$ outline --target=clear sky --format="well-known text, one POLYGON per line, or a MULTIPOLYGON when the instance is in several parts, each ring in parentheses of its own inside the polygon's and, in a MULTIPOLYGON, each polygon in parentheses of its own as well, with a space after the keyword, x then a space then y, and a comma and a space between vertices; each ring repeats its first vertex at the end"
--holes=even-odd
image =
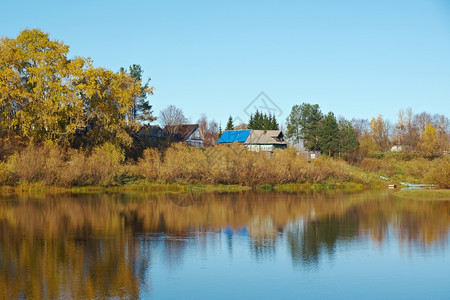
POLYGON ((96 65, 116 71, 132 64, 140 64, 155 88, 155 94, 149 98, 156 115, 169 104, 181 107, 191 122, 196 122, 202 113, 224 125, 229 115, 248 121, 244 109, 263 91, 280 110, 276 111, 283 123, 293 104, 305 102, 319 105, 324 113, 331 111, 347 118, 371 118, 380 114, 395 123, 399 109, 411 107, 415 113, 425 112, 450 115, 450 0, 396 0, 360 1, 356 0, 253 1, 92 1, 3 1, 0 10, 0 36, 16 37, 24 28, 39 28, 70 46, 71 56, 91 57, 96 65))

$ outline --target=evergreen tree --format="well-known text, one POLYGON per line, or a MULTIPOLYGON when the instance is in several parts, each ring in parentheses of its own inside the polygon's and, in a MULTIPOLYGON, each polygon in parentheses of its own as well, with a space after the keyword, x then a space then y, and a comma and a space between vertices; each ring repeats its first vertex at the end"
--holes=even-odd
POLYGON ((226 130, 234 130, 234 126, 232 117, 230 115, 226 126, 226 130))
POLYGON ((319 130, 319 144, 320 148, 323 152, 329 156, 334 156, 339 153, 339 129, 334 113, 330 112, 321 120, 319 130))
POLYGON ((255 113, 250 115, 250 119, 248 123, 248 127, 249 129, 258 130, 278 130, 279 128, 278 122, 276 120, 275 115, 262 113, 257 110, 255 113))
POLYGON ((221 123, 219 123, 219 131, 218 138, 220 138, 221 137, 223 133, 221 125, 221 123))
POLYGON ((271 121, 270 117, 268 117, 265 113, 263 116, 263 129, 267 130, 270 129, 271 125, 271 121))
POLYGON ((250 118, 247 126, 249 129, 253 129, 255 126, 254 122, 255 124, 254 118, 252 113, 250 116, 250 118))
MULTIPOLYGON (((131 120, 154 121, 156 118, 152 116, 152 107, 149 103, 146 96, 153 93, 153 87, 149 87, 150 77, 144 84, 142 80, 143 71, 140 65, 132 64, 134 65, 129 66, 129 72, 130 76, 134 79, 136 83, 140 83, 140 94, 135 98, 134 103, 131 108, 129 116, 131 120)), ((120 72, 125 72, 125 69, 121 67, 120 72)))
POLYGON ((292 108, 290 113, 286 120, 287 124, 286 136, 287 138, 292 140, 296 145, 299 145, 302 137, 301 134, 301 110, 299 105, 294 105, 292 108))
POLYGON ((319 105, 315 104, 313 105, 306 103, 301 104, 293 106, 290 114, 287 119, 287 137, 293 139, 298 143, 303 139, 303 145, 305 149, 310 150, 319 150, 319 136, 320 122, 323 117, 322 113, 320 110, 319 105))
POLYGON ((271 129, 273 130, 277 130, 279 129, 279 125, 275 117, 275 115, 274 113, 271 117, 271 129))
POLYGON ((356 136, 356 132, 351 123, 352 122, 350 122, 346 120, 342 120, 344 121, 339 121, 339 153, 345 157, 356 150, 358 147, 358 142, 356 136))

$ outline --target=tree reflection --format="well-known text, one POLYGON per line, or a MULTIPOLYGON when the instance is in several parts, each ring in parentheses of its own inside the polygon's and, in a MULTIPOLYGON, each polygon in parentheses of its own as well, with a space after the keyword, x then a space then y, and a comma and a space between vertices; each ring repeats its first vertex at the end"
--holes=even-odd
POLYGON ((312 220, 297 226, 289 226, 286 230, 287 240, 294 265, 313 264, 318 264, 321 255, 325 253, 332 259, 336 249, 336 245, 339 240, 350 240, 358 236, 358 224, 357 219, 345 215, 341 218, 334 216, 326 217, 322 219, 312 220))
POLYGON ((133 194, 9 196, 0 199, 0 298, 140 298, 143 286, 151 290, 151 279, 149 275, 155 250, 162 251, 162 262, 170 269, 179 268, 185 258, 187 249, 213 243, 217 244, 219 239, 210 238, 222 234, 226 236, 226 253, 231 256, 236 243, 234 235, 249 241, 249 249, 252 256, 258 263, 274 259, 280 249, 276 246, 285 242, 294 266, 317 266, 324 257, 333 259, 338 244, 369 237, 376 243, 383 243, 389 232, 396 235, 402 246, 414 247, 418 245, 423 252, 436 245, 447 247, 450 223, 450 202, 396 201, 387 195, 373 194, 309 194, 248 192, 224 194, 153 194, 137 193, 133 194))

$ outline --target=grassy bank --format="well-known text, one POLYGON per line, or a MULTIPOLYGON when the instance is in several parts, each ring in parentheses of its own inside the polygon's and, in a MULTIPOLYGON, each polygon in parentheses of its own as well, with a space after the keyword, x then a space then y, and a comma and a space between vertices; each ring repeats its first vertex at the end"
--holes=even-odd
POLYGON ((42 183, 23 184, 16 186, 0 186, 0 194, 23 193, 49 193, 53 194, 64 193, 82 194, 87 193, 118 193, 149 192, 151 193, 158 192, 193 193, 198 192, 239 192, 252 190, 257 191, 268 191, 291 192, 336 190, 353 191, 360 191, 367 187, 363 185, 354 183, 336 184, 288 184, 247 186, 237 185, 204 185, 198 184, 194 185, 184 184, 169 184, 140 181, 142 182, 109 187, 103 186, 62 187, 52 186, 48 186, 42 183))
POLYGON ((437 189, 439 190, 432 189, 426 189, 416 190, 412 189, 410 190, 404 189, 394 193, 395 196, 402 199, 413 200, 431 200, 450 201, 450 189, 437 189))
POLYGON ((379 158, 367 158, 357 166, 353 166, 344 161, 323 156, 311 162, 300 156, 292 149, 276 151, 270 156, 266 153, 250 152, 238 145, 217 146, 204 149, 178 144, 173 145, 163 152, 153 149, 145 150, 143 156, 136 161, 126 161, 124 151, 109 143, 88 152, 54 146, 29 147, 20 153, 16 153, 0 163, 0 185, 11 186, 13 190, 22 191, 58 190, 81 192, 142 190, 143 191, 185 191, 191 189, 211 191, 253 189, 287 191, 310 190, 379 188, 398 181, 435 184, 440 188, 450 188, 450 156, 444 157, 433 160, 417 159, 406 159, 399 155, 389 155, 379 158), (378 175, 390 177, 390 181, 382 181, 378 175))
POLYGON ((369 187, 379 185, 379 178, 358 168, 353 167, 343 161, 325 157, 309 162, 304 157, 298 156, 294 150, 275 151, 271 157, 264 153, 250 152, 238 145, 218 146, 204 149, 178 144, 173 145, 164 152, 153 149, 145 150, 143 156, 136 161, 126 161, 123 151, 110 144, 106 144, 89 152, 78 150, 55 147, 28 147, 25 151, 11 156, 0 165, 0 185, 8 185, 20 190, 30 189, 35 190, 58 187, 94 190, 93 186, 101 190, 147 189, 150 190, 185 189, 185 186, 203 186, 203 189, 237 189, 234 187, 280 186, 274 189, 291 189, 295 185, 312 188, 369 187))
POLYGON ((145 181, 136 183, 113 186, 86 186, 68 187, 50 186, 40 183, 21 184, 16 186, 0 186, 0 194, 25 193, 48 193, 52 194, 65 193, 81 194, 104 193, 115 193, 148 192, 152 193, 165 192, 186 193, 199 192, 237 192, 251 190, 252 188, 247 186, 233 185, 199 185, 154 183, 145 181))
POLYGON ((403 182, 429 184, 434 184, 441 188, 446 189, 450 189, 450 155, 438 158, 432 160, 419 157, 415 157, 404 153, 386 153, 377 158, 366 158, 357 166, 362 170, 390 178, 391 182, 403 182))

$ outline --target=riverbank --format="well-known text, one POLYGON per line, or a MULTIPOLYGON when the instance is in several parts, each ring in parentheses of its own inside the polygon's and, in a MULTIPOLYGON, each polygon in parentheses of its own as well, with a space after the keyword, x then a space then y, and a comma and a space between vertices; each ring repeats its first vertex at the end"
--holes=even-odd
MULTIPOLYGON (((53 194, 62 193, 82 194, 89 193, 124 193, 143 192, 147 193, 160 192, 188 193, 205 192, 216 192, 220 193, 229 192, 258 191, 298 192, 324 191, 328 190, 359 191, 369 188, 365 186, 357 183, 336 183, 320 184, 298 183, 294 184, 260 185, 251 186, 239 185, 213 185, 191 184, 161 183, 149 182, 144 180, 139 182, 115 186, 97 186, 67 187, 49 186, 42 183, 26 183, 15 186, 0 186, 0 194, 7 194, 34 193, 49 193, 53 194)), ((370 188, 381 188, 381 185, 374 185, 370 188)))
POLYGON ((403 181, 434 184, 439 188, 449 188, 450 157, 444 157, 432 161, 424 160, 403 161, 401 157, 391 156, 381 159, 367 159, 360 165, 351 165, 345 161, 324 156, 309 162, 292 148, 275 152, 271 155, 246 150, 238 145, 219 146, 202 149, 175 143, 164 152, 154 149, 145 150, 143 156, 137 160, 126 160, 123 150, 111 144, 105 144, 88 152, 71 149, 64 149, 57 146, 30 146, 22 152, 11 156, 0 164, 0 186, 11 186, 13 191, 38 191, 42 190, 63 191, 122 191, 133 190, 156 191, 183 191, 191 189, 211 191, 245 190, 250 189, 290 191, 307 190, 380 188, 403 181))
POLYGON ((6 162, 0 163, 0 185, 14 186, 18 189, 40 189, 47 187, 81 187, 85 189, 92 186, 99 186, 103 189, 127 188, 137 184, 139 188, 151 189, 156 188, 167 189, 166 185, 209 186, 241 186, 253 187, 260 186, 269 186, 274 187, 286 185, 319 186, 323 185, 337 187, 351 185, 369 187, 379 184, 380 179, 373 174, 350 165, 345 161, 324 157, 309 162, 303 157, 298 155, 294 149, 275 151, 270 157, 265 153, 248 151, 238 145, 212 147, 204 149, 178 144, 174 144, 163 153, 155 149, 145 149, 143 157, 135 161, 126 160, 122 150, 110 144, 106 144, 90 152, 52 147, 29 147, 19 154, 9 157, 6 162))

